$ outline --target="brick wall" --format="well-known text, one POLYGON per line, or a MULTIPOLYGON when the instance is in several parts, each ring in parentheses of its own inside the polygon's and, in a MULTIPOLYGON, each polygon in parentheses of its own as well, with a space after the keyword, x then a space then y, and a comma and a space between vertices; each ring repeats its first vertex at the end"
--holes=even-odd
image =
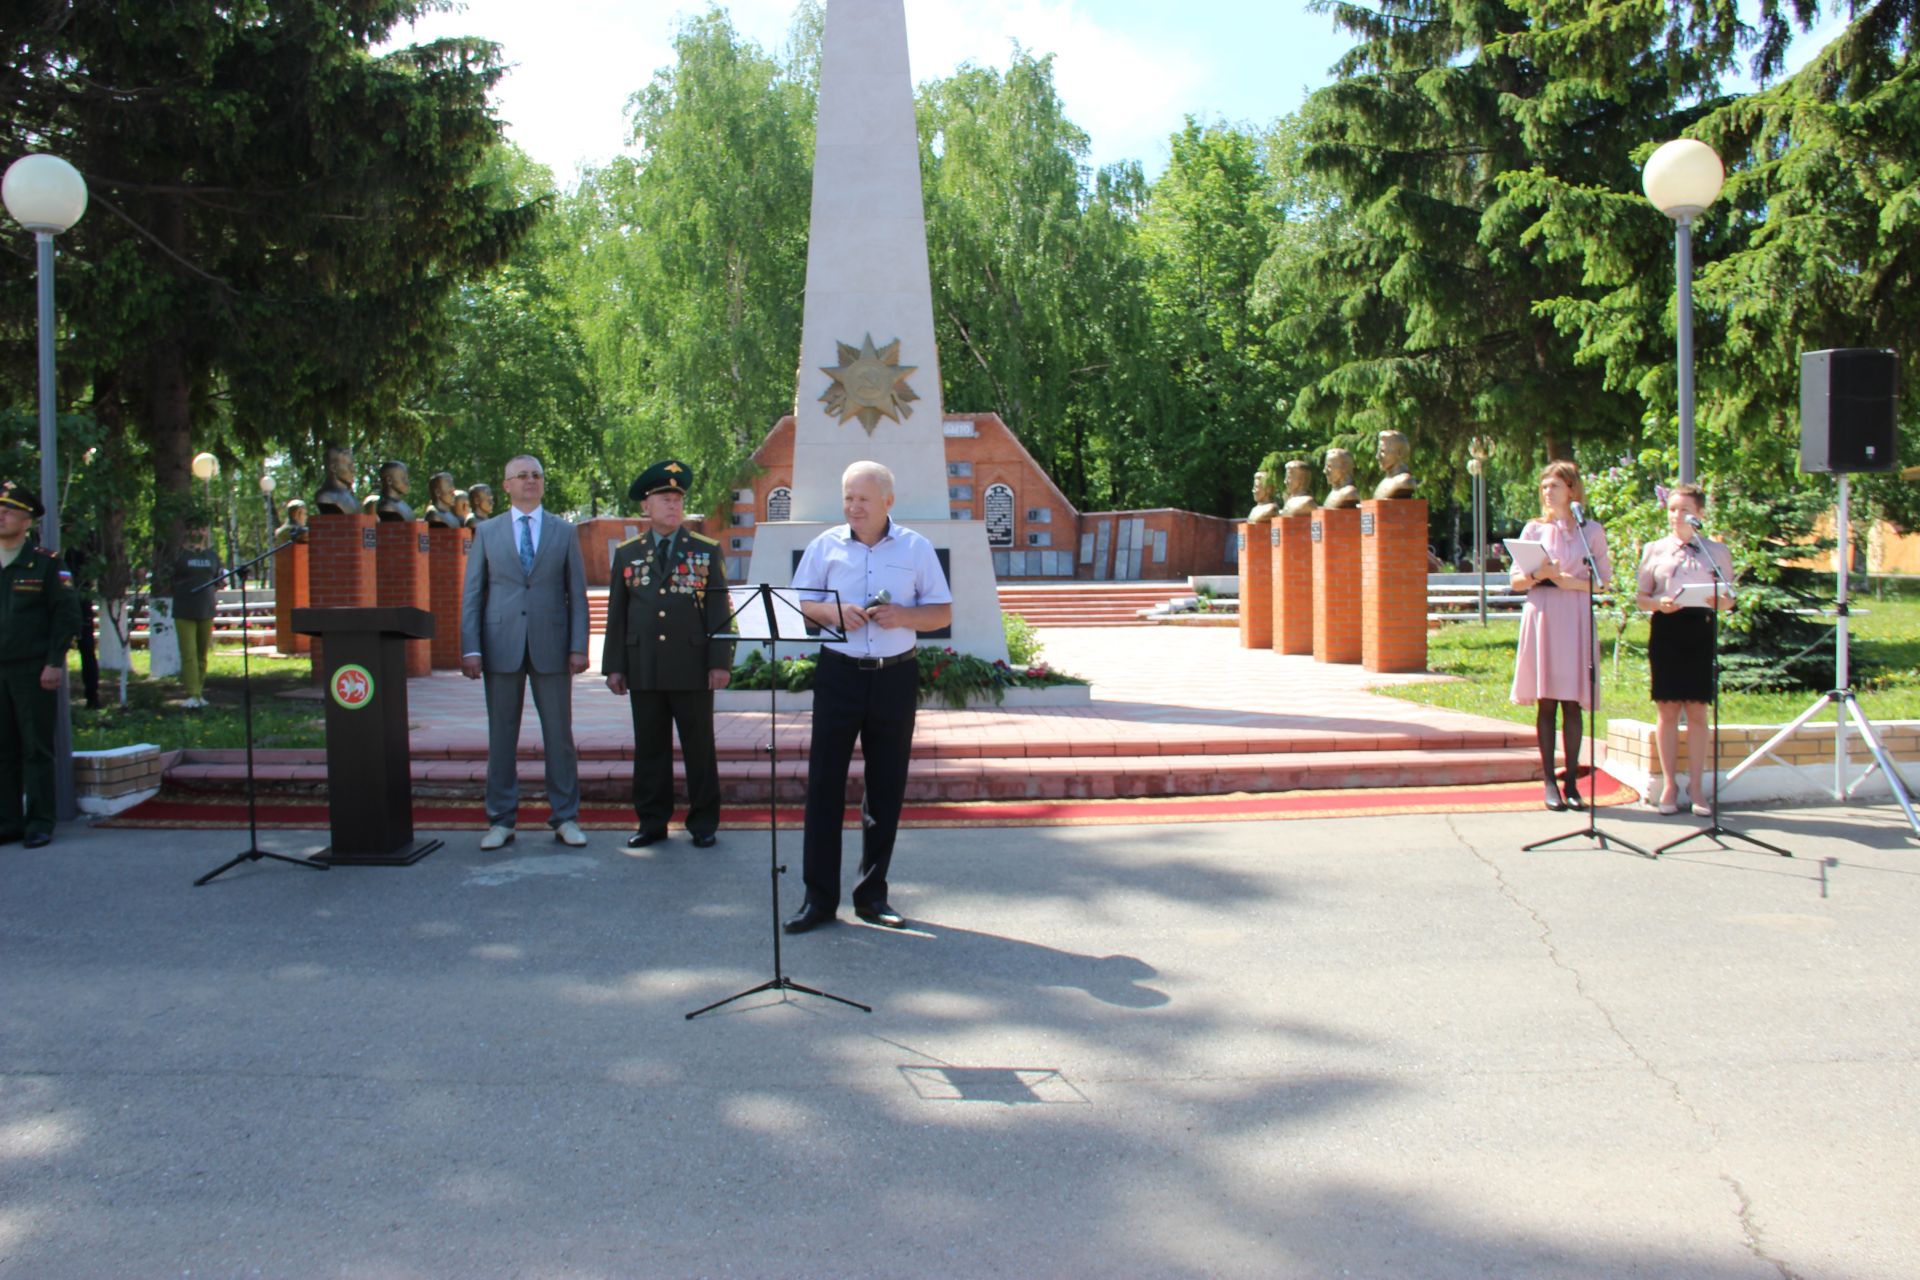
POLYGON ((435 634, 429 645, 431 667, 440 670, 456 670, 460 668, 461 647, 459 626, 468 553, 473 533, 470 528, 455 529, 429 525, 428 573, 430 609, 436 620, 435 634))
MULTIPOLYGON (((376 604, 382 606, 403 606, 432 611, 429 527, 422 522, 379 522, 376 531, 376 604)), ((409 677, 427 675, 432 669, 431 639, 404 640, 406 672, 409 677)), ((436 636, 446 625, 436 619, 436 636)))
POLYGON ((1271 650, 1273 643, 1272 587, 1272 550, 1270 529, 1264 524, 1242 522, 1239 555, 1240 592, 1238 618, 1241 648, 1271 650))
POLYGON ((1427 660, 1427 502, 1416 500, 1371 500, 1361 503, 1361 664, 1371 672, 1425 671, 1427 660))
POLYGON ((309 603, 308 585, 310 547, 303 541, 283 546, 274 556, 276 650, 285 655, 304 654, 310 652, 311 638, 297 633, 292 628, 291 616, 293 609, 307 607, 309 603))
POLYGON ((1312 518, 1314 611, 1313 628, 1313 654, 1316 661, 1332 663, 1358 663, 1362 658, 1361 615, 1360 511, 1350 508, 1317 511, 1312 518))
MULTIPOLYGON (((311 516, 308 546, 308 595, 311 608, 368 607, 376 606, 376 517, 369 515, 347 515, 324 513, 311 516)), ((317 683, 325 677, 322 641, 311 637, 312 672, 317 683)))
POLYGON ((1272 647, 1278 653, 1302 655, 1314 653, 1313 544, 1311 538, 1311 519, 1302 517, 1272 520, 1270 528, 1272 599, 1272 647))
MULTIPOLYGON (((1118 521, 1140 520, 1142 550, 1137 578, 1180 581, 1193 574, 1219 575, 1234 571, 1227 549, 1237 521, 1174 509, 1079 513, 996 413, 949 413, 945 421, 950 517, 987 521, 989 489, 1002 484, 1012 491, 1010 539, 991 544, 996 574, 1003 579, 1051 580, 1113 578, 1119 553, 1118 521), (1102 566, 1081 557, 1081 544, 1103 521, 1111 532, 1102 566), (1164 559, 1154 553, 1164 546, 1164 559)), ((777 490, 791 489, 794 420, 790 414, 776 424, 753 455, 755 475, 738 490, 727 518, 712 517, 702 531, 720 540, 730 559, 745 564, 757 526, 770 518, 769 505, 777 490)))

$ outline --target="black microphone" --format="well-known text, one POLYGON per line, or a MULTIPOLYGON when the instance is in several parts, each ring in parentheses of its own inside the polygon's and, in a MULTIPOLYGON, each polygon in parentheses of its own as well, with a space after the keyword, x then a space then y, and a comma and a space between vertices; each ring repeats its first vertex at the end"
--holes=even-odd
POLYGON ((1700 518, 1691 514, 1686 514, 1683 518, 1687 524, 1691 526, 1696 532, 1700 532, 1704 530, 1704 525, 1700 518))
POLYGON ((867 610, 871 610, 881 605, 890 604, 891 598, 889 590, 883 588, 870 597, 862 607, 867 610))
POLYGON ((1587 517, 1585 512, 1581 503, 1574 501, 1571 505, 1571 511, 1578 526, 1583 528, 1587 522, 1587 517))

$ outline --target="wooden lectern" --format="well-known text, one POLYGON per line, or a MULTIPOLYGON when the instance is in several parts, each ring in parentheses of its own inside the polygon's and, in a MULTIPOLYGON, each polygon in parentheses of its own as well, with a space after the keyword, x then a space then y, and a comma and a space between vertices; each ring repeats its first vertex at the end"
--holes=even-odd
POLYGON ((428 611, 411 606, 308 608, 293 611, 293 630, 322 640, 330 831, 333 845, 317 857, 333 865, 408 865, 440 847, 439 839, 416 843, 413 834, 407 694, 407 641, 432 638, 436 620, 428 611))

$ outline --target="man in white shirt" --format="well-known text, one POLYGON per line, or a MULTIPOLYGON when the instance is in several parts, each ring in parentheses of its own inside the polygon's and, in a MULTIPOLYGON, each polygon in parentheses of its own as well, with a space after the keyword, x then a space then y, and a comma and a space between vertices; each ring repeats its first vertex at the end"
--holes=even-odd
POLYGON ((588 610, 583 560, 573 524, 543 510, 545 471, 539 459, 524 454, 507 463, 505 486, 512 505, 509 511, 476 527, 469 549, 461 618, 462 672, 469 679, 484 679, 489 733, 486 805, 489 828, 479 847, 490 852, 513 840, 518 806, 517 746, 527 684, 531 684, 541 725, 551 824, 559 841, 576 848, 587 843, 577 823, 580 797, 575 746, 571 731, 572 677, 584 672, 588 663, 588 610))
POLYGON ((919 686, 915 633, 940 629, 951 623, 951 593, 934 549, 925 537, 890 520, 895 477, 879 462, 861 461, 848 467, 842 478, 844 524, 823 532, 809 544, 792 579, 804 615, 846 637, 823 643, 815 675, 803 856, 804 902, 783 926, 788 933, 803 933, 835 919, 840 898, 841 838, 850 757, 857 739, 866 765, 860 874, 851 895, 856 917, 885 927, 900 928, 907 922, 888 902, 887 877, 907 781, 919 686))

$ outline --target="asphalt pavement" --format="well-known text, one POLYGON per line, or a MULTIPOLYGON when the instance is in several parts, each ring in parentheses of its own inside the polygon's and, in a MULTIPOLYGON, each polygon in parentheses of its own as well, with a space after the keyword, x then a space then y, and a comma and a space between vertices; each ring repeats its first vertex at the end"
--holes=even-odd
MULTIPOLYGON (((492 856, 467 832, 412 868, 309 869, 247 862, 202 889, 190 882, 247 845, 243 832, 66 829, 47 850, 0 849, 0 1277, 529 1277, 778 1276, 1901 1278, 1920 1273, 1920 983, 1914 962, 1920 849, 1895 809, 1828 807, 1741 819, 1795 858, 1699 845, 1656 862, 1584 844, 1521 852, 1577 815, 1494 814, 1183 825, 904 831, 892 900, 915 924, 901 934, 846 921, 784 944, 788 977, 874 1007, 870 1015, 816 996, 753 996, 691 1022, 683 1014, 773 975, 766 836, 732 830, 712 852, 675 841, 632 855, 610 834, 570 851, 535 832, 492 856)), ((1603 825, 1641 840, 1685 829, 1647 813, 1606 810, 1603 825)), ((289 852, 322 844, 322 833, 269 833, 264 845, 289 852)))

